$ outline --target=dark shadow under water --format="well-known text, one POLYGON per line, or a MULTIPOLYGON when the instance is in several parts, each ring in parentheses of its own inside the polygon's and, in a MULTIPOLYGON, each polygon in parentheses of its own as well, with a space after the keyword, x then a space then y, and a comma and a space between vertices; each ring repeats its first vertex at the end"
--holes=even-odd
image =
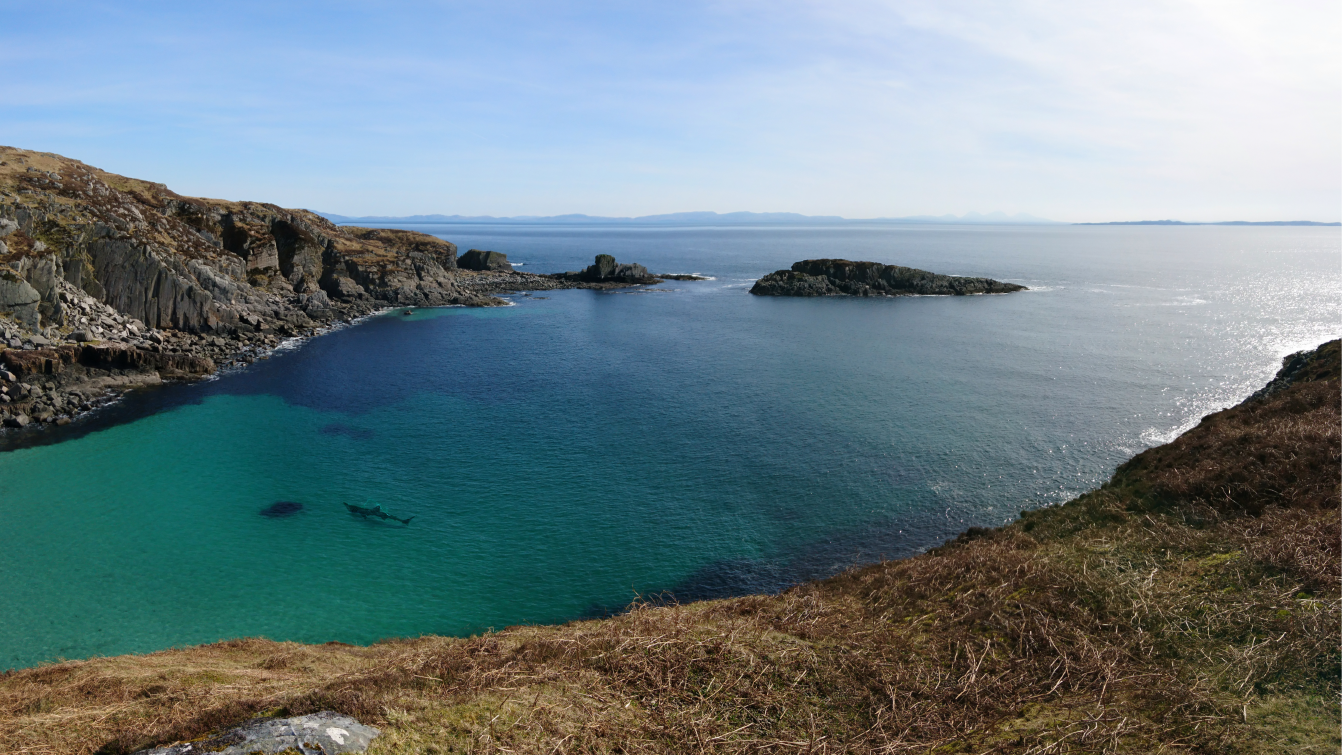
MULTIPOLYGON (((703 566, 681 582, 656 594, 640 596, 637 602, 658 605, 680 604, 752 595, 774 595, 806 582, 829 578, 849 569, 918 555, 927 549, 916 544, 952 540, 964 529, 963 525, 947 524, 930 529, 921 521, 914 525, 904 522, 889 521, 858 530, 836 533, 804 543, 766 559, 725 559, 703 566), (911 532, 909 526, 919 526, 918 532, 911 532)), ((583 612, 582 619, 604 618, 628 611, 629 605, 594 604, 583 612)))

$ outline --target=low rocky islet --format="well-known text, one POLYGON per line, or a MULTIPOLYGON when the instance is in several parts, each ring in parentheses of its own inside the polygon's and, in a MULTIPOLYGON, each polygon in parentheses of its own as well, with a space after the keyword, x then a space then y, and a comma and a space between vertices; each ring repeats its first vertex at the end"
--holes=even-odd
POLYGON ((787 296, 804 297, 827 296, 922 296, 996 294, 1027 290, 1025 286, 985 278, 942 275, 919 269, 873 262, 838 259, 814 259, 795 262, 789 270, 780 270, 760 278, 751 289, 750 293, 763 296, 787 296))

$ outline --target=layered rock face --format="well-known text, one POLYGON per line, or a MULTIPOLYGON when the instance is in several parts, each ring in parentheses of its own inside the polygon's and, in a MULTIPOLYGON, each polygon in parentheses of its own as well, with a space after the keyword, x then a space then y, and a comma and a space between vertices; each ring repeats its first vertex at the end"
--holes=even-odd
POLYGON ((112 174, 61 156, 0 146, 0 366, 0 424, 23 427, 32 419, 56 424, 130 386, 210 374, 216 367, 250 362, 277 346, 281 337, 312 335, 322 327, 393 306, 498 306, 506 303, 493 294, 513 291, 611 287, 659 281, 640 265, 618 264, 606 254, 584 272, 553 276, 514 272, 503 253, 471 249, 459 264, 455 244, 414 231, 337 226, 315 213, 270 205, 180 196, 162 185, 112 174))
POLYGON ((217 365, 250 362, 278 344, 281 337, 310 335, 327 324, 357 317, 387 306, 494 306, 506 303, 492 294, 516 289, 573 287, 548 277, 508 271, 477 273, 458 271, 455 245, 425 234, 401 230, 340 227, 313 213, 267 204, 184 197, 159 184, 115 175, 57 155, 0 146, 0 366, 0 423, 19 427, 33 420, 58 423, 130 386, 210 374, 217 365))
POLYGON ((72 326, 60 303, 59 280, 149 327, 204 333, 256 332, 260 322, 295 330, 331 319, 333 304, 399 305, 498 304, 497 299, 464 289, 452 274, 456 267, 456 246, 431 236, 407 231, 339 227, 312 213, 264 204, 183 197, 158 184, 117 176, 59 156, 0 147, 0 262, 7 271, 0 275, 0 309, 35 330, 72 326))
POLYGON ((513 269, 505 254, 493 251, 471 249, 459 258, 458 266, 463 269, 478 271, 500 271, 511 272, 513 269))
POLYGON ((938 295, 960 295, 1002 293, 1026 290, 1024 286, 984 278, 947 276, 907 267, 870 262, 835 259, 818 259, 796 262, 790 270, 781 270, 760 278, 751 289, 751 294, 773 296, 828 296, 841 295, 864 296, 938 295))

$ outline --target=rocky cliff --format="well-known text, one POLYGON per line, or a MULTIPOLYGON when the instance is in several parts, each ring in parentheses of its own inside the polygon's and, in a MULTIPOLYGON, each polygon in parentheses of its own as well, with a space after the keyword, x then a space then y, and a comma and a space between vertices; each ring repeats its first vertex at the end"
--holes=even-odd
POLYGON ((574 287, 551 277, 494 269, 477 272, 458 269, 456 246, 433 236, 404 230, 340 227, 313 213, 254 202, 239 202, 182 196, 159 184, 113 174, 58 155, 0 146, 0 365, 6 368, 0 379, 0 420, 12 425, 42 417, 58 422, 70 408, 88 405, 81 397, 91 383, 105 388, 213 372, 216 364, 241 359, 277 344, 279 337, 309 335, 324 326, 390 306, 492 306, 506 303, 493 295, 507 291, 574 287), (87 347, 115 348, 119 356, 108 359, 87 347), (65 401, 42 401, 77 390, 65 401), (19 352, 44 350, 40 360, 19 352))
POLYGON ((986 278, 948 276, 903 266, 837 259, 817 259, 798 262, 789 270, 780 270, 759 279, 751 289, 751 294, 773 296, 837 296, 961 295, 1015 292, 1027 287, 986 278))

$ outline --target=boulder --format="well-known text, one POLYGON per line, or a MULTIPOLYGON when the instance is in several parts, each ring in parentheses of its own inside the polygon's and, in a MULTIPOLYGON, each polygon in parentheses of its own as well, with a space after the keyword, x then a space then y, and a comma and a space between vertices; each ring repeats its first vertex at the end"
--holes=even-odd
POLYGON ((22 413, 6 418, 3 423, 5 427, 12 428, 22 428, 27 426, 30 422, 29 418, 24 414, 22 413))
POLYGON ((300 295, 300 307, 311 317, 319 317, 325 315, 331 309, 331 302, 326 292, 319 289, 312 293, 300 295))
POLYGON ((471 249, 457 259, 457 266, 463 269, 481 271, 489 271, 512 272, 513 268, 503 253, 475 249, 471 249))
POLYGON ((332 276, 328 287, 332 295, 344 300, 353 300, 367 296, 366 290, 356 282, 346 276, 332 276))
POLYGON ((327 755, 340 755, 365 752, 373 740, 380 733, 378 729, 364 725, 352 718, 329 711, 288 718, 261 718, 205 739, 139 751, 136 755, 239 755, 291 753, 323 753, 327 755))
POLYGON ((14 319, 32 329, 38 328, 40 323, 39 306, 42 297, 34 287, 9 269, 2 269, 0 273, 0 312, 12 313, 14 319))
POLYGON ((19 229, 18 223, 12 219, 6 218, 0 218, 0 238, 4 238, 8 236, 19 229))

